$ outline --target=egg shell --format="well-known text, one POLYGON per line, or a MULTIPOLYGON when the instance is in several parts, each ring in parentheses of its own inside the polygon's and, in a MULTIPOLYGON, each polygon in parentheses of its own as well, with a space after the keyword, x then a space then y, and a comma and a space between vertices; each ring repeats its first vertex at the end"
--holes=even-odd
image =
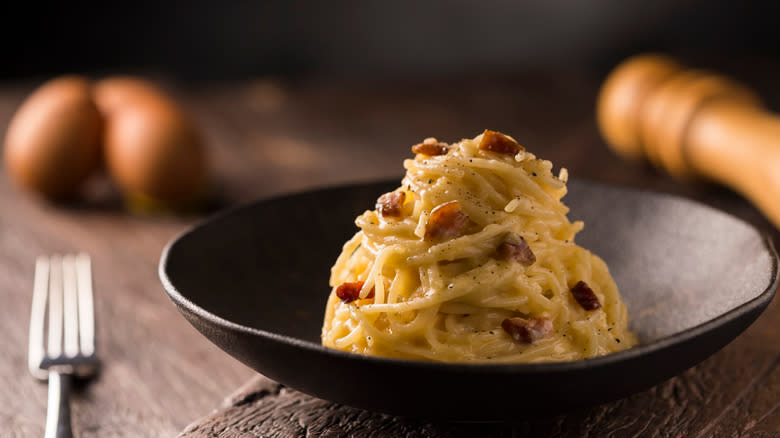
POLYGON ((48 81, 32 93, 22 104, 9 123, 5 139, 4 164, 11 179, 18 185, 53 199, 65 198, 76 194, 80 186, 99 165, 101 152, 102 118, 92 99, 90 82, 84 78, 76 76, 65 76, 48 81))
POLYGON ((181 108, 163 94, 154 93, 154 86, 142 88, 126 87, 126 83, 114 83, 112 89, 104 84, 97 100, 100 107, 109 109, 104 137, 105 159, 110 174, 125 193, 144 196, 174 203, 190 201, 204 193, 207 182, 207 166, 201 138, 194 125, 181 108), (102 99, 109 95, 117 100, 109 102, 102 99))
POLYGON ((95 83, 93 94, 99 110, 105 117, 109 117, 115 111, 128 105, 138 105, 139 101, 148 100, 155 100, 172 104, 172 99, 161 90, 149 81, 130 76, 115 76, 102 79, 95 83))

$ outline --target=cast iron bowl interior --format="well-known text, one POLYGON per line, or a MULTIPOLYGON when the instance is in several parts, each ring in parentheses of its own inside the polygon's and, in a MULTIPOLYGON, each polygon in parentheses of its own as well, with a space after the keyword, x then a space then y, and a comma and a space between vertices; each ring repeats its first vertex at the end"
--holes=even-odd
POLYGON ((698 363, 726 345, 754 321, 771 300, 778 285, 777 257, 770 241, 746 223, 714 209, 671 196, 573 180, 564 201, 571 207, 570 219, 583 219, 587 225, 576 241, 606 260, 629 310, 632 328, 638 335, 642 345, 619 353, 577 362, 538 364, 448 364, 358 356, 321 347, 319 337, 328 291, 329 270, 345 241, 357 231, 353 218, 373 206, 378 195, 395 188, 398 182, 384 182, 325 189, 265 200, 217 215, 173 240, 163 251, 158 271, 166 291, 188 321, 216 345, 255 370, 286 385, 321 398, 353 406, 400 415, 457 420, 508 420, 538 413, 552 413, 620 398, 650 387, 698 363))

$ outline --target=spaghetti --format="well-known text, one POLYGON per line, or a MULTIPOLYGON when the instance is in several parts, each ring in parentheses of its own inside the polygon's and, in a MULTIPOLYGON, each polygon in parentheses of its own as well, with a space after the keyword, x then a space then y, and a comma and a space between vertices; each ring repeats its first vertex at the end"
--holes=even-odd
POLYGON ((331 272, 331 287, 322 330, 322 342, 325 346, 354 353, 390 357, 453 362, 532 362, 577 360, 622 350, 636 344, 635 336, 628 330, 628 314, 604 261, 574 243, 575 234, 583 228, 583 222, 570 222, 566 216, 568 209, 561 201, 566 192, 567 171, 563 168, 557 177, 552 174, 552 164, 531 154, 509 137, 487 129, 482 135, 449 145, 431 138, 413 147, 416 157, 403 162, 407 172, 399 189, 379 197, 376 210, 363 212, 355 221, 360 230, 346 243, 331 272))

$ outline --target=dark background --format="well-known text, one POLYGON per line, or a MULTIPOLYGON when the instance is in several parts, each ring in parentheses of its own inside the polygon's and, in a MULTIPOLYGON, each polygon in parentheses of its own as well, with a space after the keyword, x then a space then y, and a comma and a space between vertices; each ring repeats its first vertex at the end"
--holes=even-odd
POLYGON ((138 72, 164 75, 180 80, 226 80, 265 75, 304 76, 328 76, 346 78, 392 78, 462 76, 489 72, 510 73, 542 68, 589 70, 602 73, 627 55, 652 49, 678 55, 715 53, 719 57, 752 56, 767 59, 778 55, 780 5, 776 2, 752 2, 688 0, 632 1, 518 1, 506 0, 484 1, 377 1, 215 1, 198 0, 165 2, 37 3, 10 2, 0 12, 1 59, 0 78, 44 77, 67 72, 91 73, 138 72))

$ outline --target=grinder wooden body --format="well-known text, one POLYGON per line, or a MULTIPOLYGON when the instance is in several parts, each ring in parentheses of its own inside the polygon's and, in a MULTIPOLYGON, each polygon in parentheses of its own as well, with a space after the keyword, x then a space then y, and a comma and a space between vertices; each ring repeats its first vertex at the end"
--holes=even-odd
POLYGON ((627 60, 616 68, 606 80, 599 95, 597 113, 600 130, 608 143, 619 155, 634 159, 645 157, 656 166, 679 178, 700 177, 710 179, 728 186, 740 193, 757 206, 780 229, 780 117, 767 111, 752 91, 730 79, 704 71, 686 69, 670 58, 653 55, 643 55, 627 60))

